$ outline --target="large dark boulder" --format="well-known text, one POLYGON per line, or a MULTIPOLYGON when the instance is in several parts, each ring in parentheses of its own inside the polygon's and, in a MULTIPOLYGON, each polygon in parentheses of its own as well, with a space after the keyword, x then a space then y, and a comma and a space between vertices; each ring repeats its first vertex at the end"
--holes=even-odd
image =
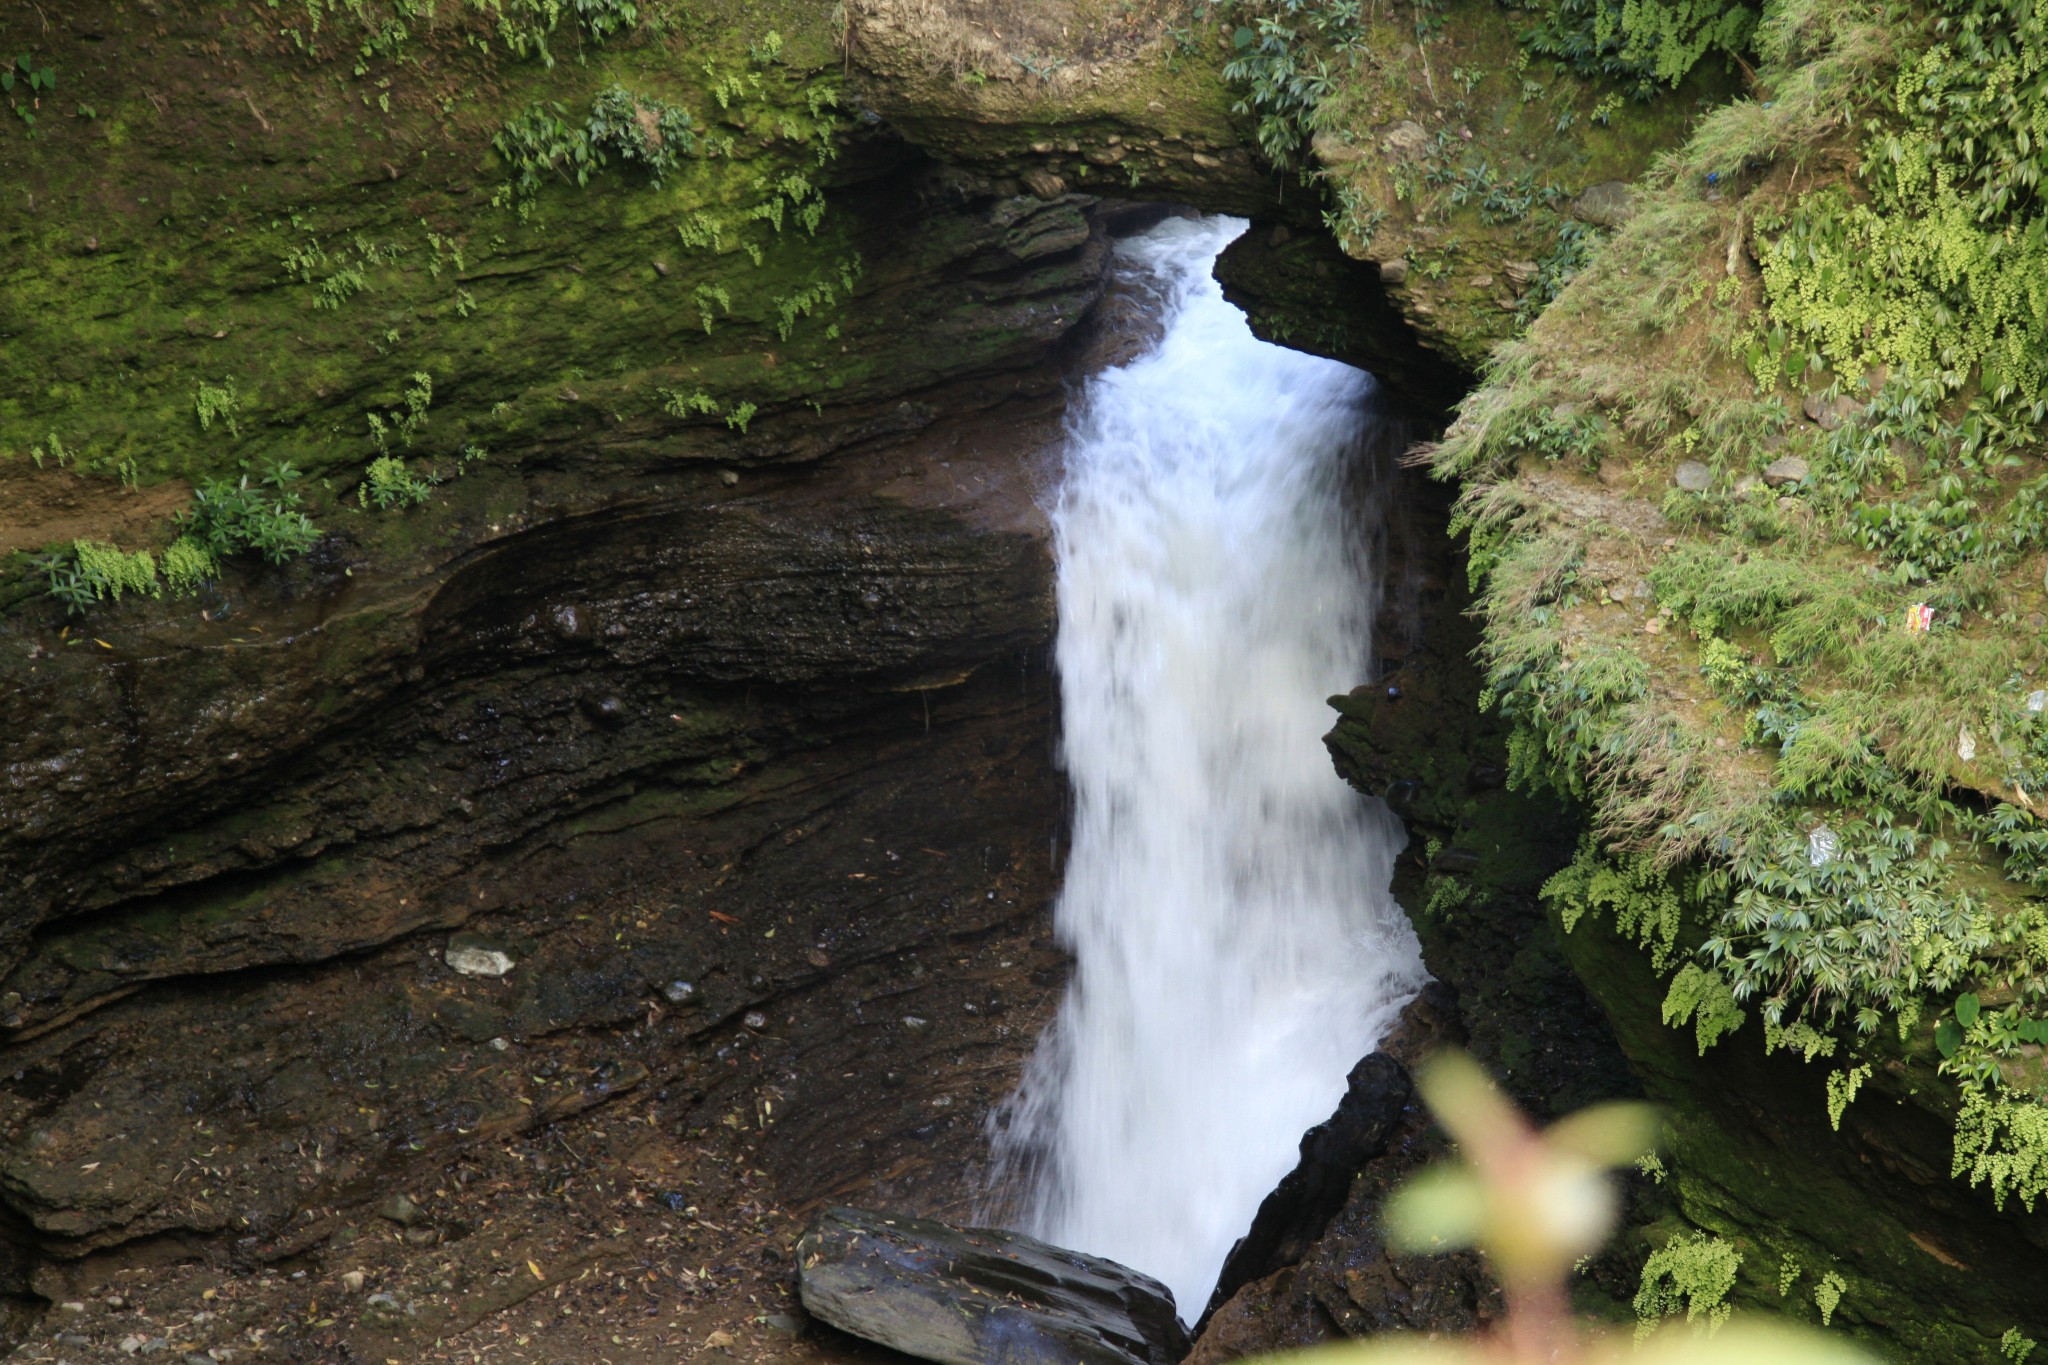
POLYGON ((837 1207, 823 1213, 797 1246, 802 1305, 831 1326, 916 1357, 949 1365, 1030 1365, 1040 1361, 1087 1365, 1177 1365, 1189 1345, 1169 1290, 1159 1282, 1108 1260, 1052 1246, 1020 1234, 990 1229, 960 1229, 941 1222, 837 1207))
POLYGON ((1309 1129, 1300 1140, 1298 1165, 1264 1198, 1246 1235, 1236 1242, 1225 1262, 1203 1317, 1203 1322, 1244 1285, 1300 1261, 1345 1203, 1355 1177, 1366 1163, 1383 1152, 1410 1099, 1412 1087, 1408 1074, 1396 1060, 1376 1051, 1359 1061, 1349 1074, 1346 1092, 1330 1119, 1309 1129))

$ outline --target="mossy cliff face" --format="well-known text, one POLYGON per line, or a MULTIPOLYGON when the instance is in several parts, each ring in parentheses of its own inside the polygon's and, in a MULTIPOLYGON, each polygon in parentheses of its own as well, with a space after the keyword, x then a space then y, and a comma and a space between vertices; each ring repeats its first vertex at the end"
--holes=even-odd
POLYGON ((1710 112, 1628 196, 1630 212, 1522 336, 1501 345, 1436 452, 1436 471, 1464 488, 1455 525, 1470 532, 1487 699, 1511 722, 1506 763, 1512 783, 1580 806, 1592 836, 1546 895, 1572 930, 1565 944, 1653 1090, 1675 1108, 1674 1212, 1736 1243, 1751 1301, 1825 1312, 1896 1359, 1996 1359, 2012 1340, 2043 1335, 2023 1275, 2043 1239, 2041 863, 2037 816, 2041 599, 2039 313, 2010 306, 2042 234, 2033 114, 2035 58, 2002 68, 1988 51, 2034 52, 2040 40, 2027 11, 1940 3, 1870 13, 1822 4, 1766 8, 1756 32, 1756 88, 1710 112), (1630 971, 1615 956, 1617 934, 1643 956, 1630 971), (2027 90, 2001 105, 2002 81, 2027 90))
MULTIPOLYGON (((1035 498, 1105 279, 1108 240, 1093 201, 942 165, 857 114, 824 4, 651 6, 617 32, 562 20, 545 37, 465 8, 118 6, 3 14, 60 82, 36 125, 8 124, 0 445, 0 801, 1 1178, 8 1296, 74 1299, 130 1275, 159 1303, 221 1289, 215 1268, 314 1267, 219 1335, 261 1325, 306 1359, 406 1356, 532 1292, 470 1264, 583 1266, 579 1217, 720 1265, 776 1245, 781 1214, 728 1224, 721 1208, 798 1208, 829 1195, 945 1211, 1059 980, 1042 924, 1058 810, 1046 668, 1051 570, 1035 498), (194 487, 289 463, 319 540, 282 567, 233 555, 190 596, 138 586, 69 617, 27 554, 81 539, 164 553, 194 487), (562 1142, 603 1171, 590 1208, 495 1209, 562 1142), (406 1312, 321 1311, 347 1256, 407 1295, 406 1312), (399 1188, 430 1205, 381 1270, 366 1219, 399 1188), (427 494, 379 507, 379 457, 427 494)), ((741 1324, 744 1295, 707 1299, 694 1339, 741 1324)), ((130 1330, 118 1316, 66 1324, 110 1345, 130 1330)))
MULTIPOLYGON (((1034 938, 1057 819, 1044 674, 1048 576, 1032 474, 1103 284, 1105 190, 1232 211, 1258 221, 1225 266, 1265 334, 1368 364, 1425 410, 1483 371, 1441 451, 1473 535, 1479 666, 1467 655, 1460 566, 1411 547, 1395 563, 1381 652, 1403 667, 1343 701, 1338 761, 1419 836, 1399 887, 1458 983, 1474 1047, 1518 1089, 1561 1107, 1626 1088, 1568 965, 1612 1018, 1645 1086, 1675 1110, 1666 1185, 1639 1190, 1637 1231, 1596 1266, 1589 1305, 1628 1297, 1629 1265, 1680 1218, 1745 1250, 1742 1294, 1770 1305, 1789 1250, 1800 1312, 1839 1274, 1837 1318, 1905 1359, 1989 1358, 2022 1296, 2035 1225, 1948 1181, 1937 1149, 1963 1094, 2004 1105, 2040 1082, 2032 638, 2044 608, 2023 345, 1972 347, 1955 385, 1895 320, 1941 309, 2023 338, 1995 245, 2037 216, 2022 193, 1994 223, 1907 212, 1952 153, 1905 126, 1905 179, 1860 186, 1865 118, 1912 122, 1869 23, 1808 5, 1765 26, 1765 94, 1737 100, 1718 56, 1639 105, 1592 78, 1524 60, 1523 18, 1478 0, 1358 15, 1309 120, 1221 74, 1248 56, 1286 58, 1257 22, 1272 8, 786 1, 0 9, 0 51, 23 50, 56 87, 0 116, 0 1189, 14 1255, 6 1286, 72 1294, 115 1267, 190 1256, 248 1267, 336 1248, 391 1181, 591 1115, 572 1150, 615 1151, 635 1171, 729 1159, 736 1204, 759 1170, 785 1208, 857 1188, 937 1209, 957 1193, 979 1118, 1049 999, 1057 965, 1034 938), (1752 1038, 1769 970, 1663 1023, 1667 985, 1618 950, 1616 908, 1669 974, 1724 966, 1757 946, 1717 918, 1744 866, 1774 932, 1830 905, 1861 905, 1916 980, 1859 1015, 1772 1020, 1835 1074, 1785 1072, 1752 1038), (83 540, 166 556, 192 489, 246 472, 309 515, 313 551, 278 568, 249 555, 67 614, 28 554, 83 540), (1938 220, 1970 269, 1806 291, 1797 258, 1840 280, 1907 225, 1938 220), (1629 896, 1558 898, 1578 918, 1559 940, 1536 907, 1583 819, 1629 896), (507 980, 457 973, 449 933, 519 963, 507 980), (1745 1060, 1695 1056, 1701 1005, 1745 1060), (596 1146, 606 1109, 663 1137, 596 1146)), ((301 1351, 404 1355, 406 1334, 489 1311, 429 1298, 413 1326, 328 1319, 301 1351)), ((1978 1123, 1977 1175, 2025 1191, 2031 1109, 2003 1106, 1978 1123)))
MULTIPOLYGON (((1698 1227, 1728 1240, 1743 1256, 1733 1300, 1746 1309, 1813 1319, 1822 1277, 1835 1273, 1847 1284, 1833 1322, 1897 1361, 1998 1360, 2004 1330, 2030 1324, 2043 1239, 2040 1221, 2011 1208, 2001 1214, 1949 1172, 1953 1126, 1931 1050, 1893 1050, 1832 1129, 1824 1073, 1786 1049, 1773 1056, 1727 1043, 1702 1051, 1689 1020, 1673 1025, 1661 1007, 1667 989, 1639 944, 1596 915, 1565 922, 1538 892, 1569 860, 1585 815, 1571 800, 1507 788, 1509 723, 1471 710, 1482 681, 1481 634, 1440 500, 1415 489, 1394 495, 1387 601, 1378 626, 1382 679, 1331 700, 1339 718, 1326 740, 1339 770, 1364 793, 1388 800, 1407 822, 1412 842, 1398 864, 1394 890, 1414 916, 1431 970, 1457 990, 1457 1010, 1469 1047, 1532 1113, 1557 1116, 1601 1099, 1642 1094, 1667 1115, 1661 1173, 1631 1177, 1628 1221, 1613 1246, 1573 1284, 1581 1311, 1626 1320, 1643 1259, 1676 1231, 1698 1227)), ((1287 1340, 1324 1340, 1330 1329, 1312 1306, 1392 1277, 1451 1322, 1475 1302, 1468 1293, 1432 1301, 1422 1269, 1385 1256, 1370 1220, 1332 1230, 1299 1275, 1277 1280, 1238 1308, 1274 1316, 1287 1340), (1328 1265, 1365 1265, 1365 1271, 1332 1278, 1328 1265)), ((1352 1202, 1365 1206, 1386 1176, 1367 1171, 1352 1202)), ((1237 1338, 1254 1328, 1224 1318, 1215 1330, 1237 1338)))

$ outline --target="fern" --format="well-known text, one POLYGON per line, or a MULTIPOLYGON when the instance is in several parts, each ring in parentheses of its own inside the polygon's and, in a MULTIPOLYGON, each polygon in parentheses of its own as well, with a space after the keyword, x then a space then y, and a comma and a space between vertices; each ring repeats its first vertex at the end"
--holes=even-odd
POLYGON ((1647 1259, 1633 1304, 1638 1320, 1636 1335, 1638 1342, 1650 1335, 1664 1318, 1683 1311, 1688 1322, 1703 1322, 1710 1336, 1726 1322, 1732 1309, 1725 1299, 1734 1286, 1742 1254, 1730 1243, 1704 1233, 1675 1236, 1647 1259))

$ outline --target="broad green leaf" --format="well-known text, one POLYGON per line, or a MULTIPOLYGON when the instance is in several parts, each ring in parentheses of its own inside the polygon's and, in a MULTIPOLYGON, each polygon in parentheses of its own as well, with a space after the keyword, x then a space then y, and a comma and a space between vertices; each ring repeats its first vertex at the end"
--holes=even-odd
POLYGON ((1936 1046, 1944 1059, 1952 1058, 1957 1051, 1962 1040, 1962 1027, 1953 1020, 1943 1020, 1937 1026, 1935 1033, 1936 1046))
POLYGON ((1975 993, 1964 993, 1957 998, 1954 1009, 1956 1018, 1964 1028, 1972 1027, 1978 1020, 1981 1010, 1980 998, 1975 993))

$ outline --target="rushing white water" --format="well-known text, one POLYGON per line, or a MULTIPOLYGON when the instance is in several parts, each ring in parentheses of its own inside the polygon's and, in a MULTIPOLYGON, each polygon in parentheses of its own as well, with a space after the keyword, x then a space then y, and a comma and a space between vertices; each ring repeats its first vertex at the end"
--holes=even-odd
POLYGON ((1166 330, 1151 351, 1092 380, 1073 418, 1056 520, 1064 754, 1075 796, 1074 836, 1056 923, 1077 964, 1061 1013, 996 1124, 996 1166, 1029 1231, 1058 1244, 1107 1256, 1166 1281, 1188 1319, 1199 1314, 1231 1245, 1294 1159, 1301 1132, 1331 1114, 1349 1071, 1425 979, 1412 931, 1386 889, 1403 833, 1383 807, 1363 801, 1335 775, 1319 737, 1331 718, 1324 699, 1368 676, 1373 594, 1345 494, 1369 431, 1370 379, 1355 369, 1258 341, 1210 277, 1215 256, 1245 225, 1237 219, 1174 220, 1120 246, 1124 267, 1160 291, 1166 330))

